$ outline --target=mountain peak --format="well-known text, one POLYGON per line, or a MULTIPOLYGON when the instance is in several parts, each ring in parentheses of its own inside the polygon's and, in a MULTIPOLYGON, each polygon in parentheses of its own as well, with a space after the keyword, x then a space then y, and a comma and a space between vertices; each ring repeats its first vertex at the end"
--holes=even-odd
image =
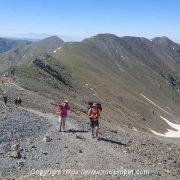
POLYGON ((102 34, 98 34, 92 37, 93 38, 103 38, 101 39, 110 38, 119 38, 117 39, 121 38, 116 35, 108 33, 100 33, 102 34))
POLYGON ((56 36, 53 36, 46 38, 42 40, 36 42, 31 45, 32 48, 36 50, 36 49, 40 49, 44 52, 51 52, 53 51, 64 44, 64 41, 58 37, 56 36))
POLYGON ((92 41, 109 41, 107 42, 114 40, 112 41, 117 40, 118 40, 121 38, 113 34, 105 33, 104 34, 102 33, 100 34, 98 34, 89 38, 84 39, 83 42, 92 41))
MULTIPOLYGON (((41 40, 42 41, 58 41, 65 42, 57 36, 51 36, 46 38, 41 40)), ((39 42, 40 42, 40 41, 39 40, 39 42)))
POLYGON ((162 43, 175 43, 167 37, 165 36, 161 36, 163 37, 156 37, 152 39, 153 42, 162 43))

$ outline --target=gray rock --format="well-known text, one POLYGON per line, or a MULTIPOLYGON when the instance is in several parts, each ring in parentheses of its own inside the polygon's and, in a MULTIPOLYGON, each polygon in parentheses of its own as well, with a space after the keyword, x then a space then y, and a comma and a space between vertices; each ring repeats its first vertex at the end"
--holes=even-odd
POLYGON ((17 163, 18 169, 20 169, 26 164, 22 161, 18 161, 17 163))
POLYGON ((20 153, 20 151, 16 150, 12 150, 10 156, 10 157, 20 159, 22 157, 20 153))

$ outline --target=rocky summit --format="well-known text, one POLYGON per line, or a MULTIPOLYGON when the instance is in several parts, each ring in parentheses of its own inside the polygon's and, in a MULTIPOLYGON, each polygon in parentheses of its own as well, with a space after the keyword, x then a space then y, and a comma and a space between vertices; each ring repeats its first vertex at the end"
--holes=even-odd
POLYGON ((0 100, 0 179, 60 179, 157 179, 179 179, 180 175, 180 70, 180 45, 165 37, 157 37, 150 40, 142 37, 133 37, 129 36, 119 37, 113 34, 99 34, 78 42, 65 42, 55 36, 34 42, 5 39, 0 39, 0 71, 1 75, 0 92, 2 96, 0 100), (97 102, 103 105, 100 120, 99 139, 92 138, 89 118, 87 114, 87 108, 88 102, 97 102), (58 132, 60 123, 57 114, 58 109, 56 105, 65 100, 69 102, 70 110, 65 131, 58 132), (17 97, 21 97, 21 103, 15 105, 14 101, 17 97), (7 105, 4 101, 7 96, 7 105))

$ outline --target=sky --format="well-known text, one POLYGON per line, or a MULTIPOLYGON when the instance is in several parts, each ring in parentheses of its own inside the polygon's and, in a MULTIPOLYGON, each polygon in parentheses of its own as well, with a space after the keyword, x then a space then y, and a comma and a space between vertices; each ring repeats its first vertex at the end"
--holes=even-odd
POLYGON ((47 36, 56 35, 67 41, 75 41, 101 33, 111 33, 120 36, 139 36, 149 38, 160 36, 166 36, 175 41, 180 43, 180 14, 179 10, 180 6, 180 0, 0 0, 0 36, 3 37, 32 38, 39 39, 47 37, 47 36))

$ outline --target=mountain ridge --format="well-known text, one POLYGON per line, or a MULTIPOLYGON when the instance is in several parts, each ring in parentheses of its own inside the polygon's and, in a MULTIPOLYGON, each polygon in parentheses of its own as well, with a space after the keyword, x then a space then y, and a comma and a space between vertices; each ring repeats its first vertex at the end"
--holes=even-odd
POLYGON ((25 40, 17 40, 6 38, 1 38, 0 36, 0 53, 1 53, 5 52, 9 50, 17 47, 20 46, 22 47, 24 45, 29 44, 32 42, 25 40))
MULTIPOLYGON (((62 89, 63 97, 67 93, 64 85, 54 77, 62 71, 63 67, 66 73, 72 77, 71 82, 72 93, 70 97, 73 93, 72 100, 74 95, 79 99, 78 104, 81 104, 81 102, 93 99, 101 101, 107 105, 107 108, 115 110, 114 117, 119 122, 119 109, 123 109, 123 116, 125 116, 129 113, 128 117, 125 121, 121 117, 122 122, 133 125, 133 123, 126 122, 128 118, 132 120, 132 116, 135 115, 137 120, 134 125, 138 128, 148 130, 139 123, 142 114, 146 114, 145 111, 149 111, 148 119, 155 122, 154 118, 147 106, 144 99, 142 104, 140 94, 143 94, 151 99, 156 99, 164 108, 168 104, 174 108, 174 113, 178 115, 178 103, 179 95, 175 85, 179 78, 179 72, 176 68, 176 61, 165 51, 161 49, 159 50, 153 42, 145 38, 128 36, 124 37, 119 37, 112 34, 99 34, 97 35, 79 42, 75 42, 65 43, 55 36, 47 38, 39 42, 33 43, 22 51, 20 49, 20 56, 15 55, 15 59, 11 56, 11 61, 14 61, 16 71, 15 76, 20 83, 28 88, 32 81, 36 90, 37 91, 44 91, 35 84, 39 82, 48 88, 52 88, 51 86, 62 89), (38 60, 43 66, 43 68, 32 63, 38 60), (54 74, 55 70, 58 66, 62 67, 54 74), (143 107, 143 103, 145 103, 146 108, 141 110, 140 107, 143 107), (124 96, 123 104, 119 99, 124 96), (52 41, 52 45, 49 47, 48 41, 52 41), (139 107, 135 106, 135 102, 139 103, 139 107), (33 53, 34 49, 38 51, 38 53, 33 53), (81 95, 76 94, 75 92, 81 93, 81 95), (114 103, 117 107, 114 109, 114 103), (36 77, 32 74, 35 73, 36 77), (31 82, 28 84, 25 82, 31 82), (84 84, 90 84, 87 86, 84 84)), ((164 131, 163 128, 159 127, 160 132, 164 131)))
MULTIPOLYGON (((3 66, 2 71, 4 71, 8 69, 8 65, 9 66, 26 63, 30 63, 35 57, 40 55, 44 53, 48 53, 52 52, 64 43, 65 42, 56 36, 51 36, 53 37, 46 38, 42 40, 34 42, 31 43, 22 47, 20 47, 14 48, 10 50, 0 54, 0 58, 2 62, 4 62, 5 65, 3 66)), ((0 70, 1 72, 1 67, 0 70)))
MULTIPOLYGON (((77 169, 88 168, 93 169, 115 168, 147 169, 151 172, 148 177, 157 179, 161 176, 174 177, 178 179, 179 168, 180 106, 180 87, 178 83, 180 70, 178 66, 178 49, 174 50, 169 48, 169 42, 163 44, 140 37, 121 37, 111 34, 101 34, 78 42, 64 42, 55 37, 51 37, 41 41, 10 50, 4 53, 0 53, 0 70, 1 74, 0 93, 6 93, 8 97, 8 106, 3 105, 0 99, 0 121, 0 139, 3 143, 0 147, 0 176, 9 178, 19 176, 23 178, 32 179, 31 175, 23 176, 22 171, 26 174, 32 168, 42 169, 47 168, 63 169, 68 167, 77 169), (91 137, 89 119, 87 115, 87 106, 90 101, 102 103, 101 117, 99 121, 100 125, 99 142, 91 137), (70 106, 70 114, 68 118, 68 131, 58 133, 59 123, 57 116, 57 107, 53 104, 58 104, 67 99, 70 106), (22 99, 22 106, 13 106, 14 99, 18 94, 22 99), (11 148, 15 145, 21 148, 16 150, 17 156, 11 148)), ((110 176, 104 175, 101 179, 106 179, 110 176)), ((145 175, 137 178, 144 179, 145 175)), ((135 177, 129 176, 130 180, 135 177)), ((58 179, 63 177, 57 175, 58 179)))

